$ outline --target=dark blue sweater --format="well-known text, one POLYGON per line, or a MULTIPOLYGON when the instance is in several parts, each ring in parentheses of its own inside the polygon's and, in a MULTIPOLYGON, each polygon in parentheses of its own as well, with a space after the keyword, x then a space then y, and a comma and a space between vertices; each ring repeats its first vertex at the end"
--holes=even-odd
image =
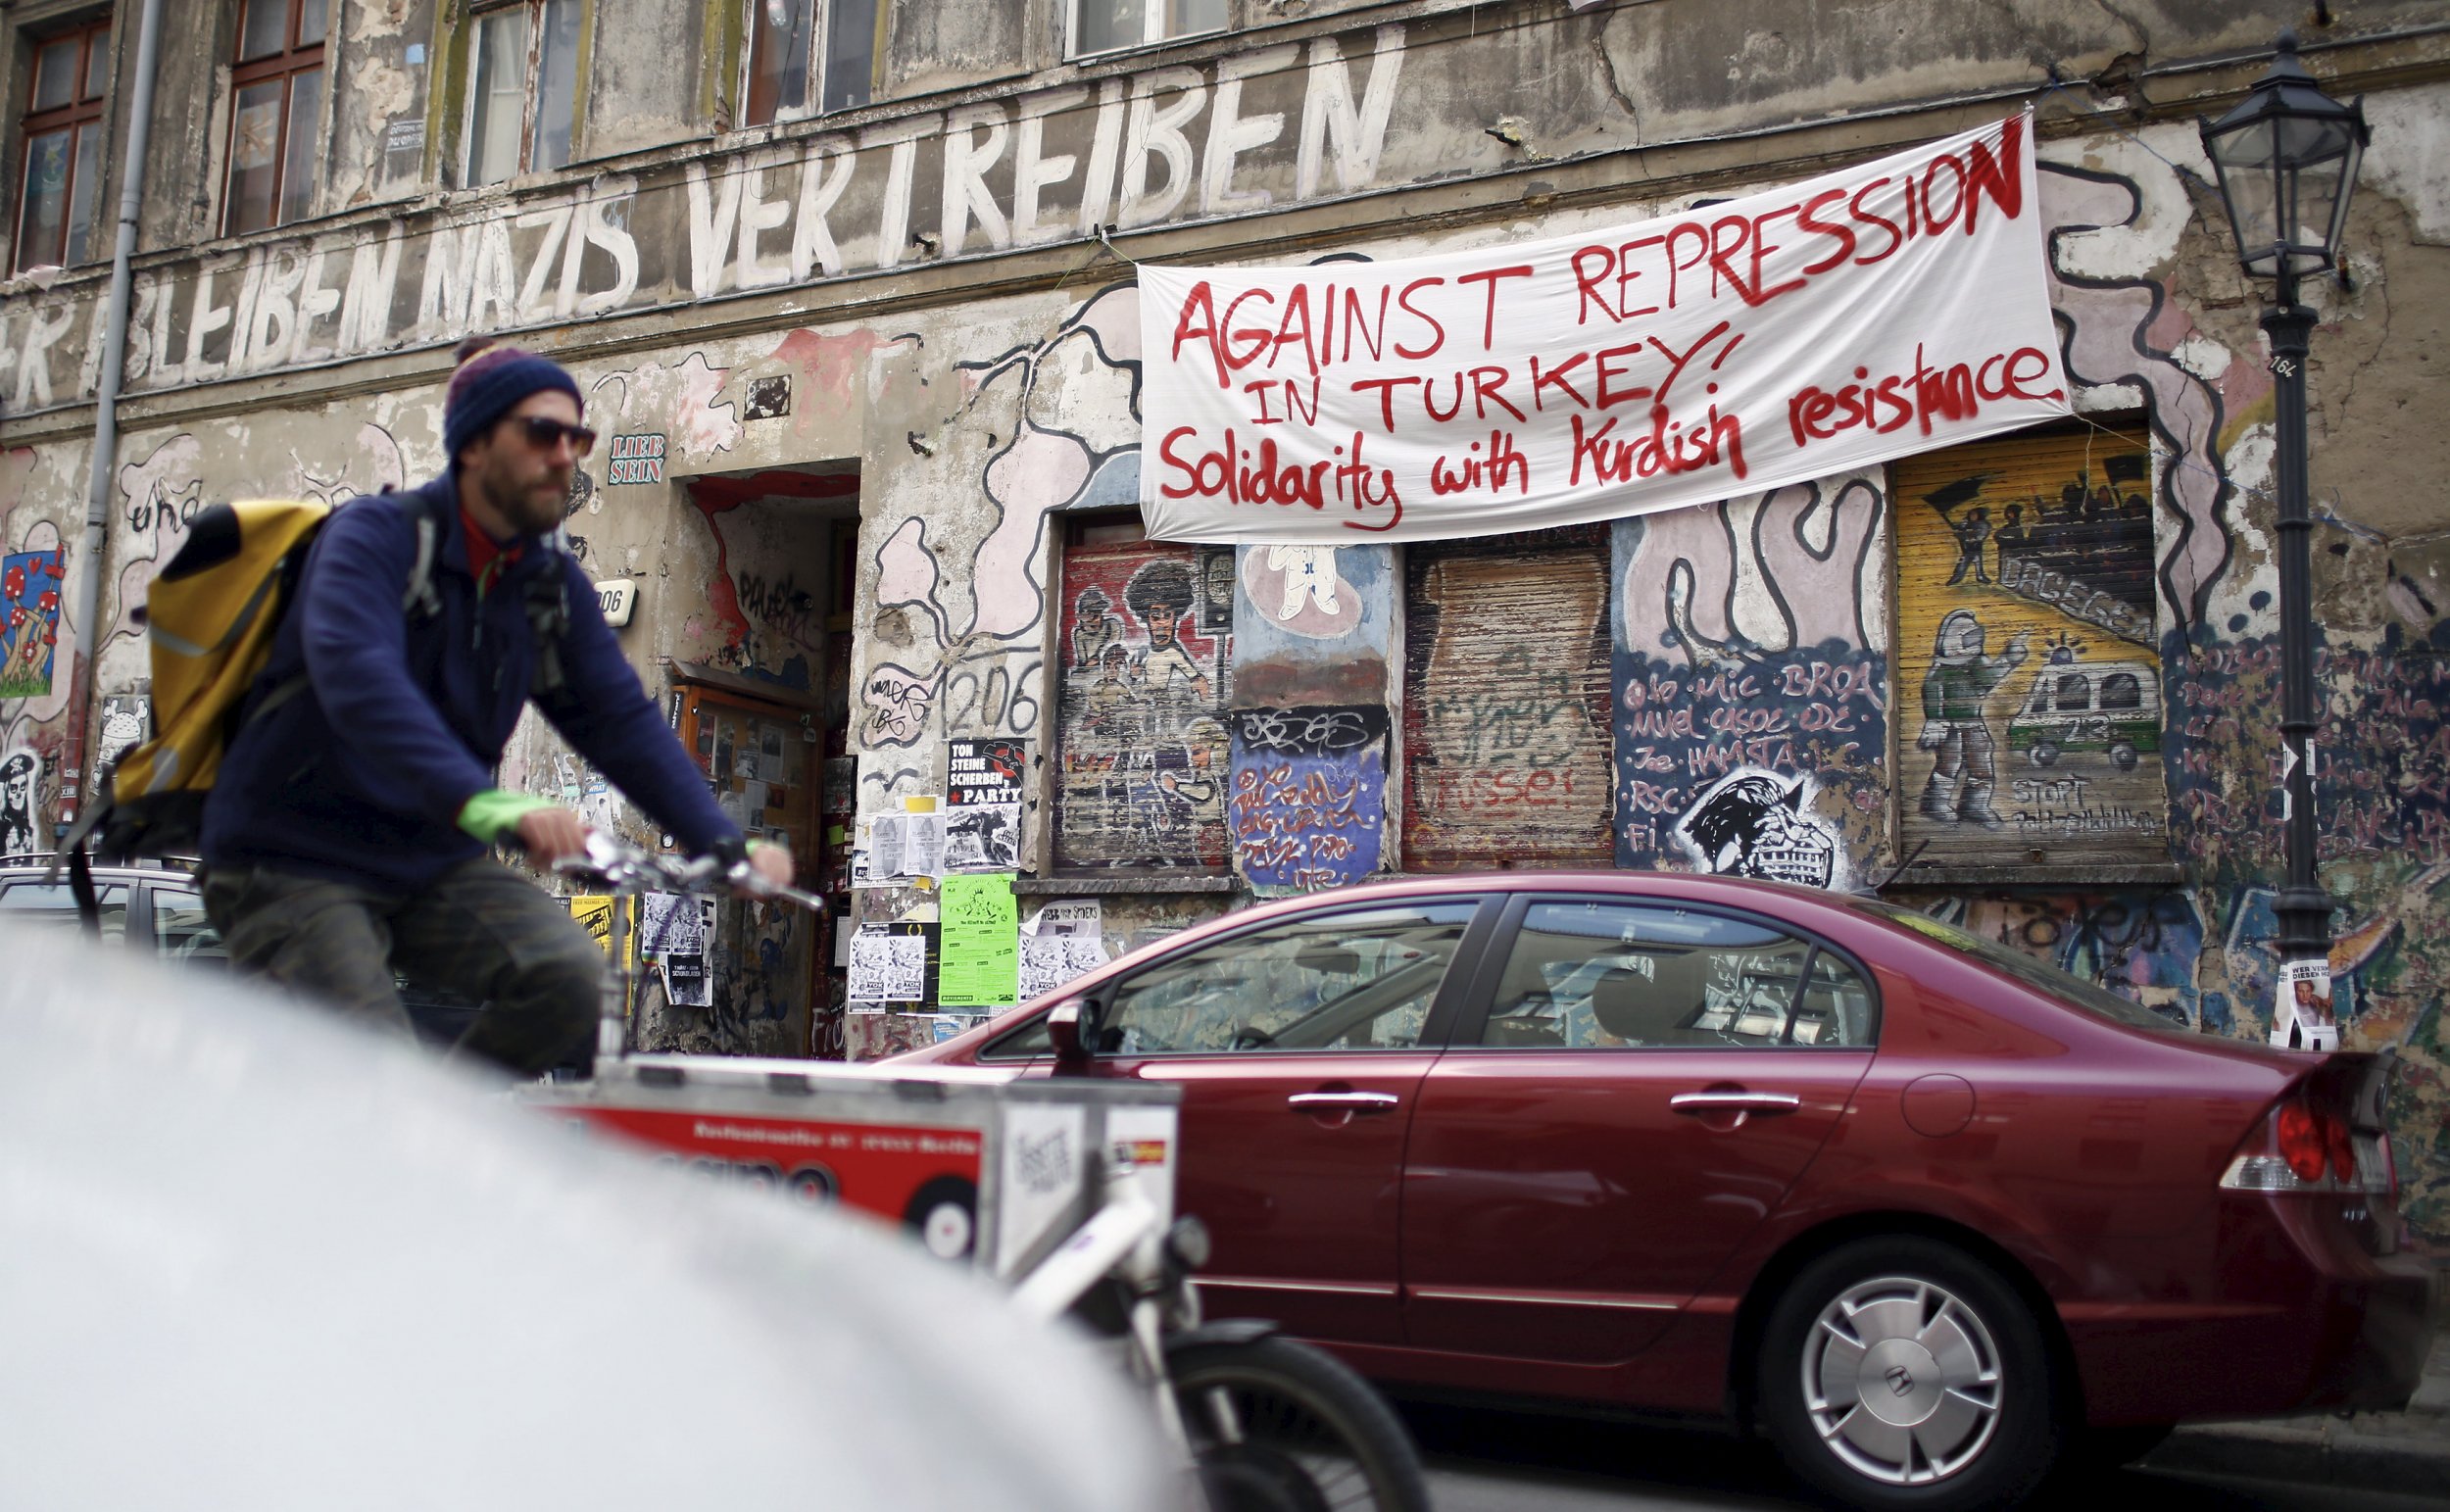
POLYGON ((228 750, 206 805, 202 849, 207 866, 259 866, 402 893, 417 890, 485 848, 455 823, 469 797, 496 784, 493 772, 529 694, 535 646, 525 607, 527 582, 546 573, 564 578, 570 618, 563 650, 568 695, 545 713, 577 752, 693 853, 740 838, 622 655, 576 561, 535 537, 480 601, 471 573, 454 478, 447 474, 409 493, 359 499, 338 510, 319 532, 253 700, 304 668, 308 689, 244 726, 228 750), (429 617, 401 610, 416 554, 416 519, 430 508, 444 523, 432 574, 441 611, 429 617))

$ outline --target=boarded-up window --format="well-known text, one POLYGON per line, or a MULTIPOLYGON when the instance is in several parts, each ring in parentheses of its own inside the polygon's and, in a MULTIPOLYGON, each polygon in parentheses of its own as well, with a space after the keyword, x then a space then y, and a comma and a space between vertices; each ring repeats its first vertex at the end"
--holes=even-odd
POLYGON ((1407 548, 1403 867, 1408 870, 1448 870, 1514 865, 1609 865, 1613 860, 1606 527, 1583 527, 1469 542, 1426 544, 1407 548))
POLYGON ((1056 863, 1067 868, 1135 867, 1212 870, 1226 865, 1225 805, 1230 746, 1224 719, 1231 662, 1233 558, 1231 548, 1196 548, 1145 541, 1136 523, 1078 527, 1063 559, 1058 707, 1059 787, 1056 797, 1056 863))
POLYGON ((1933 452, 1893 466, 1899 583, 1898 698, 1904 841, 1931 863, 1990 864, 2068 863, 2168 859, 2148 445, 2139 431, 2111 435, 2092 429, 2017 437, 1933 452))

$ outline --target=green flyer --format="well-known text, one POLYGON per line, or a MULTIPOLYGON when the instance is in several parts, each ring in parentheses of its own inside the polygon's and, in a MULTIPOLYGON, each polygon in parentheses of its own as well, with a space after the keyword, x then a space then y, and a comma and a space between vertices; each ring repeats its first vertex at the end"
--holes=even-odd
POLYGON ((1016 1003, 1018 981, 1018 918, 1011 873, 953 873, 943 878, 941 911, 941 965, 937 1004, 944 1007, 1008 1007, 1016 1003))

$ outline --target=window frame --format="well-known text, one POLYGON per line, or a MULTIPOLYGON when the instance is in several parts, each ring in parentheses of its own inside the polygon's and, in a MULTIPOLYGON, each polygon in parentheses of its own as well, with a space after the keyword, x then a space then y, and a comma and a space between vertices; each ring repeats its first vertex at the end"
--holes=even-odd
POLYGON ((1511 894, 1484 948, 1468 995, 1449 1025, 1446 1052, 1484 1052, 1494 1054, 1666 1054, 1742 1050, 1878 1053, 1886 1009, 1877 976, 1860 957, 1822 933, 1774 915, 1709 902, 1639 893, 1586 893, 1541 890, 1511 894), (1772 1044, 1557 1047, 1491 1045, 1482 1043, 1494 995, 1508 968, 1522 923, 1532 908, 1544 903, 1591 904, 1656 910, 1667 909, 1724 919, 1784 935, 1808 947, 1798 973, 1797 1000, 1808 983, 1820 953, 1829 953, 1854 972, 1868 999, 1863 1044, 1799 1044, 1789 1039, 1797 1015, 1790 1000, 1785 1036, 1772 1044))
POLYGON ((1116 56, 1130 51, 1191 40, 1227 34, 1234 29, 1234 0, 1222 0, 1225 19, 1213 27, 1170 33, 1162 31, 1162 19, 1170 0, 1145 0, 1146 10, 1141 39, 1093 50, 1081 46, 1083 10, 1090 4, 1110 3, 1114 0, 1065 0, 1064 60, 1069 63, 1116 56))
MULTIPOLYGON (((77 146, 83 131, 108 135, 109 73, 107 69, 100 88, 89 97, 84 93, 96 47, 107 48, 115 29, 112 16, 107 14, 41 31, 20 33, 26 60, 25 107, 18 119, 16 199, 12 234, 11 275, 46 267, 67 268, 93 261, 91 241, 100 216, 87 223, 86 243, 72 260, 67 243, 71 224, 64 213, 56 260, 27 260, 25 240, 32 149, 36 138, 69 129, 69 173, 63 210, 75 202, 77 146), (48 49, 74 37, 78 48, 68 104, 38 111, 33 108, 41 55, 48 49)), ((109 170, 98 141, 93 166, 95 179, 108 180, 109 170)), ((103 202, 100 181, 96 182, 91 205, 97 213, 103 202)))
POLYGON ((535 174, 560 171, 578 161, 587 90, 584 74, 590 59, 594 0, 566 0, 577 8, 577 35, 573 45, 568 155, 562 163, 540 167, 533 161, 542 135, 542 90, 548 0, 467 0, 460 34, 466 39, 460 73, 462 88, 457 172, 460 187, 473 189, 513 183, 535 174), (525 55, 520 64, 521 84, 518 140, 513 168, 499 177, 477 178, 479 79, 483 64, 485 23, 504 13, 521 11, 527 19, 525 55))
MULTIPOLYGON (((1319 922, 1338 917, 1407 907, 1466 906, 1472 909, 1414 1044, 1403 1047, 1334 1048, 1299 1046, 1122 1051, 1096 1047, 1091 1053, 1096 1060, 1221 1058, 1236 1062, 1257 1062, 1272 1056, 1433 1054, 1446 1045, 1456 1017, 1468 1008, 1467 985, 1478 986, 1490 942, 1505 909, 1506 896, 1457 891, 1409 896, 1355 899, 1324 907, 1295 909, 1243 920, 1235 927, 1187 942, 1066 995, 1062 1000, 1085 997, 1103 1011, 1133 982, 1195 955, 1287 924, 1319 922)), ((1008 1063, 1047 1058, 1052 1052, 1045 1040, 1046 1011, 990 1040, 976 1054, 981 1062, 1008 1063)))
POLYGON ((313 71, 323 73, 313 121, 306 127, 318 140, 330 98, 331 77, 327 58, 335 0, 324 0, 324 34, 315 42, 302 44, 297 39, 307 0, 279 0, 286 8, 282 49, 249 61, 234 56, 245 48, 245 14, 250 0, 241 0, 233 29, 221 174, 220 235, 226 237, 273 229, 313 218, 320 188, 319 175, 309 186, 296 216, 284 215, 292 136, 297 127, 294 109, 296 76, 313 71), (264 225, 238 229, 234 223, 239 202, 235 190, 239 103, 247 88, 275 80, 280 81, 279 121, 272 151, 271 219, 264 225))
POLYGON ((865 86, 859 99, 831 107, 824 103, 831 90, 831 40, 835 8, 843 0, 804 0, 810 10, 808 48, 808 97, 797 107, 778 106, 764 119, 752 119, 751 102, 757 74, 759 27, 754 14, 766 0, 740 0, 742 24, 738 87, 737 129, 756 129, 861 109, 874 104, 890 0, 864 0, 869 6, 870 52, 865 86))

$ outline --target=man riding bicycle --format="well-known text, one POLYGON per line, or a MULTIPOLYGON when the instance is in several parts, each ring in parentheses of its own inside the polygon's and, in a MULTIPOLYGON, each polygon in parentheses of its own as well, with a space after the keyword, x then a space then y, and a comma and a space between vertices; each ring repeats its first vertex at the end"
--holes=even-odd
MULTIPOLYGON (((324 524, 207 803, 204 822, 205 904, 237 966, 332 1004, 350 1018, 394 1035, 411 1033, 393 970, 486 1004, 461 1048, 527 1076, 582 1059, 595 1032, 603 953, 550 896, 487 854, 496 840, 514 839, 539 865, 581 853, 588 830, 574 811, 493 786, 493 771, 530 695, 568 743, 690 851, 738 859, 745 843, 627 665, 579 565, 554 544, 577 461, 593 446, 576 382, 556 363, 522 350, 470 341, 446 392, 446 471, 416 490, 354 501, 324 524), (402 610, 416 566, 419 518, 435 520, 429 595, 421 610, 402 610)), ((744 848, 757 872, 774 883, 791 881, 789 854, 760 844, 744 848)))

